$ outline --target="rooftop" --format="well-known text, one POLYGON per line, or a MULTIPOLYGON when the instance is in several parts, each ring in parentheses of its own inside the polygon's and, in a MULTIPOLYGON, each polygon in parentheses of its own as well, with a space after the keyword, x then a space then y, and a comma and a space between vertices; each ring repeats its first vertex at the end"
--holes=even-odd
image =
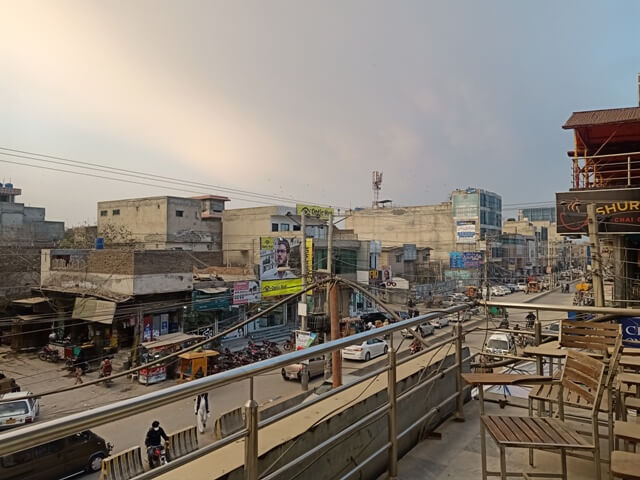
POLYGON ((633 122, 640 122, 640 107, 629 107, 623 108, 604 109, 587 111, 573 112, 562 128, 569 129, 594 125, 617 124, 633 122))

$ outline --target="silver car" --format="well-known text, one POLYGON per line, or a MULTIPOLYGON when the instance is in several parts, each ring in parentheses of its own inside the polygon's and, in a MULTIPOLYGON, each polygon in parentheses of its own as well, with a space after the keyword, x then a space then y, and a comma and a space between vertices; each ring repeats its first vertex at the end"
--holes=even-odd
POLYGON ((436 328, 442 328, 449 325, 449 320, 448 316, 443 316, 433 320, 432 319, 430 323, 436 328))
POLYGON ((400 334, 405 338, 413 338, 416 332, 420 334, 421 337, 425 337, 434 334, 435 326, 428 322, 423 323, 418 326, 412 327, 409 329, 403 329, 400 334))

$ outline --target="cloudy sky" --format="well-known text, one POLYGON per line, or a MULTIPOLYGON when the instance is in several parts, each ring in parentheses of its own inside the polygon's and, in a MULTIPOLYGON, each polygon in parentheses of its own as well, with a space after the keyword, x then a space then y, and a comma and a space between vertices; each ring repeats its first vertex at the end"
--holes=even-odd
MULTIPOLYGON (((444 201, 455 187, 477 186, 501 193, 505 205, 552 201, 555 192, 569 188, 570 174, 566 151, 572 147, 572 135, 560 128, 572 111, 637 105, 636 75, 640 70, 640 3, 633 1, 596 2, 582 1, 350 1, 301 2, 297 1, 63 1, 0 1, 0 146, 230 188, 343 207, 367 206, 371 201, 371 170, 384 171, 382 197, 406 206, 444 201)), ((97 200, 157 195, 191 195, 167 183, 163 189, 0 162, 0 178, 23 188, 22 202, 48 208, 48 217, 74 224, 95 221, 97 200)), ((0 155, 0 160, 71 170, 58 164, 0 155)), ((232 207, 254 206, 242 194, 230 194, 232 207)), ((194 193, 227 193, 213 187, 181 187, 194 193)), ((114 176, 94 170, 93 175, 114 176)), ((125 177, 146 184, 144 179, 125 177)))

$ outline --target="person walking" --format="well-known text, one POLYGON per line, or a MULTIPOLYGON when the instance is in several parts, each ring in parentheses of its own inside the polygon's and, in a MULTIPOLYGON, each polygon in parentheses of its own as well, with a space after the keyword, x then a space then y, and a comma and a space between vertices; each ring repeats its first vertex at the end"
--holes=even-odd
POLYGON ((76 366, 75 371, 75 381, 74 385, 82 384, 83 382, 82 377, 83 371, 81 367, 80 366, 76 366))

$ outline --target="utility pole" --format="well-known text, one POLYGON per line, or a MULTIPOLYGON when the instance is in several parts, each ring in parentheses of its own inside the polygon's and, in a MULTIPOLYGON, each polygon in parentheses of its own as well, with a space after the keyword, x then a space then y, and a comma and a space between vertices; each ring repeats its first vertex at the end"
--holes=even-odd
MULTIPOLYGON (((333 233, 333 215, 329 213, 328 226, 327 251, 327 271, 330 277, 333 275, 332 265, 333 233)), ((331 339, 334 339, 334 330, 333 307, 329 307, 335 303, 331 301, 331 293, 329 293, 334 291, 327 285, 326 289, 325 306, 325 315, 329 316, 330 314, 331 339)), ((333 380, 332 383, 335 384, 338 377, 334 374, 334 361, 336 352, 332 352, 331 356, 325 354, 325 380, 332 376, 333 380)), ((338 351, 338 360, 340 363, 340 381, 341 379, 341 360, 340 351, 338 351)), ((339 335, 339 318, 337 321, 337 335, 339 335)), ((327 339, 327 335, 325 332, 325 342, 327 339)))
POLYGON ((484 267, 484 284, 486 293, 485 300, 489 301, 491 297, 488 279, 488 261, 489 257, 490 245, 489 240, 485 237, 485 244, 484 267))
MULTIPOLYGON (((339 295, 337 283, 331 283, 330 292, 330 309, 331 331, 331 340, 336 340, 340 338, 340 310, 338 302, 339 300, 339 295)), ((341 350, 334 350, 332 353, 332 385, 334 389, 342 385, 342 373, 341 350)))
MULTIPOLYGON (((306 289, 307 285, 307 279, 308 271, 307 273, 306 242, 306 216, 303 210, 301 217, 301 221, 302 239, 300 251, 302 282, 303 289, 306 289)), ((306 310, 307 306, 307 294, 305 290, 301 297, 301 303, 304 304, 303 313, 301 316, 301 331, 307 331, 307 314, 306 310)))
POLYGON ((601 266, 600 246, 598 232, 598 224, 596 215, 595 204, 592 203, 587 205, 588 223, 588 228, 591 252, 592 266, 592 278, 595 306, 600 307, 604 306, 604 297, 603 280, 601 266))

